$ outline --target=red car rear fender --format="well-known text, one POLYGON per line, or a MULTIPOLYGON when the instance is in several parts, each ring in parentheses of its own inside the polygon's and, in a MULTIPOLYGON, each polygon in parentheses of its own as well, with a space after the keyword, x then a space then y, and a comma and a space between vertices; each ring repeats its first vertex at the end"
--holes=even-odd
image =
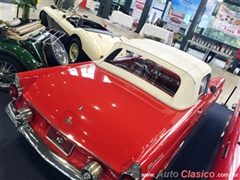
POLYGON ((210 82, 209 83, 209 87, 213 86, 213 85, 217 87, 217 88, 221 88, 221 90, 225 81, 226 80, 222 77, 217 77, 215 78, 211 78, 210 82))
MULTIPOLYGON (((74 64, 73 64, 65 66, 57 66, 49 68, 44 68, 36 70, 22 72, 17 74, 20 80, 21 86, 23 90, 23 91, 27 91, 30 86, 37 80, 43 77, 45 77, 50 76, 52 73, 64 71, 66 69, 72 68, 79 65, 78 64, 78 63, 74 64)), ((88 63, 90 62, 86 62, 86 64, 88 63)), ((83 64, 82 62, 81 64, 83 64)), ((44 79, 46 78, 42 78, 44 79)))

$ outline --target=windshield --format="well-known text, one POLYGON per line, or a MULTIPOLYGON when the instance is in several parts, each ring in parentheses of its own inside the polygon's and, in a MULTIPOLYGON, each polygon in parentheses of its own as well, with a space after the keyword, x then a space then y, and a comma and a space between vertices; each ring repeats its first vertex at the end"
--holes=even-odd
POLYGON ((144 80, 150 84, 153 85, 171 96, 174 96, 178 89, 181 83, 180 78, 178 75, 169 69, 148 58, 138 54, 122 49, 118 49, 115 51, 107 57, 105 61, 112 64, 113 65, 125 70, 128 74, 129 73, 133 74, 144 80), (121 55, 125 53, 121 53, 124 52, 128 52, 128 55, 121 55))
POLYGON ((55 5, 59 10, 66 11, 72 11, 76 9, 76 7, 77 9, 82 0, 54 0, 55 5))

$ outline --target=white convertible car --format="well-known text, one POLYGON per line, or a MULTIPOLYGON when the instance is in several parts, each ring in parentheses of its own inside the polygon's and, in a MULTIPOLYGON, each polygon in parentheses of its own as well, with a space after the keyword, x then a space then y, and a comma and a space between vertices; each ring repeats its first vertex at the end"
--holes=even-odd
POLYGON ((123 41, 127 40, 126 38, 115 34, 109 31, 101 25, 97 23, 92 21, 85 16, 75 13, 78 8, 79 4, 79 0, 59 0, 54 2, 56 3, 50 7, 43 7, 40 12, 40 18, 43 25, 50 28, 64 31, 68 35, 62 41, 69 53, 70 59, 74 62, 86 61, 91 60, 97 60, 105 56, 110 50, 115 42, 123 41))

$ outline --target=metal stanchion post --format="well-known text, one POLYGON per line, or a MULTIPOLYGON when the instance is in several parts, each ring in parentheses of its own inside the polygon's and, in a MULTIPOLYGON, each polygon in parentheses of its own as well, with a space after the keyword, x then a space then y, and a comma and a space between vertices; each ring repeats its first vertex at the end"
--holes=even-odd
POLYGON ((230 94, 225 102, 226 103, 222 103, 223 106, 228 107, 227 104, 227 103, 231 97, 232 95, 235 91, 237 87, 236 85, 230 94))

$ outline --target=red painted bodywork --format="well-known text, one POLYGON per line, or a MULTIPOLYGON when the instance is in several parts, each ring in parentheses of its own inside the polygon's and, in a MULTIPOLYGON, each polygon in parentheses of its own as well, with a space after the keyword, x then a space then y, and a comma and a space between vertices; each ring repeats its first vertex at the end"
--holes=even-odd
POLYGON ((177 17, 173 17, 169 19, 171 20, 171 21, 178 24, 181 24, 181 22, 177 17))
POLYGON ((142 10, 143 10, 144 6, 143 4, 136 4, 136 8, 142 10))
MULTIPOLYGON (((165 169, 168 164, 179 149, 186 136, 206 110, 212 106, 221 92, 224 81, 223 78, 214 78, 209 84, 218 86, 218 90, 215 94, 209 91, 199 99, 198 103, 189 109, 178 111, 166 105, 137 87, 122 79, 96 66, 94 62, 89 62, 81 65, 76 64, 20 73, 18 74, 23 91, 23 96, 15 102, 15 106, 19 108, 26 105, 31 106, 34 110, 34 117, 30 124, 33 128, 42 138, 49 147, 80 169, 91 160, 97 160, 104 168, 105 172, 102 179, 107 180, 118 179, 120 173, 128 169, 134 161, 140 164, 142 173, 152 173, 156 175, 159 170, 165 169), (54 126, 60 133, 71 140, 76 145, 70 156, 66 156, 62 153, 50 142, 45 137, 50 127, 54 126), (70 114, 74 116, 72 127, 67 126, 63 121, 70 114)), ((152 179, 148 175, 141 179, 152 179)))
POLYGON ((209 180, 239 180, 240 178, 240 100, 235 110, 233 115, 230 118, 228 122, 229 123, 226 129, 225 134, 223 138, 220 146, 215 158, 212 169, 211 171, 214 172, 215 176, 209 180))
MULTIPOLYGON (((239 48, 236 53, 235 56, 236 58, 240 59, 240 48, 239 48)), ((240 33, 239 32, 239 34, 240 34, 240 33)))

